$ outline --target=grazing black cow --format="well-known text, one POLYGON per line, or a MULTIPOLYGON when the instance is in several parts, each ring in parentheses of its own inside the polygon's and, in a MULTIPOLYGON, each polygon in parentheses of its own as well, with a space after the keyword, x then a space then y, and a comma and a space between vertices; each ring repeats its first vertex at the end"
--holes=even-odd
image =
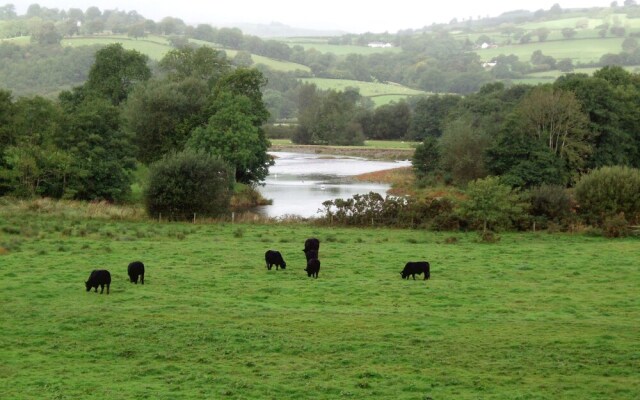
POLYGON ((105 284, 107 288, 107 294, 109 294, 109 290, 111 281, 111 276, 108 270, 93 270, 90 275, 89 279, 85 283, 87 292, 91 290, 91 288, 95 288, 96 293, 99 285, 101 288, 101 294, 103 294, 105 284))
POLYGON ((320 241, 318 239, 314 238, 310 238, 305 241, 305 246, 303 250, 305 254, 307 261, 308 261, 315 258, 316 259, 318 258, 319 252, 320 241))
POLYGON ((140 277, 141 284, 144 285, 144 278, 145 268, 143 263, 139 261, 133 261, 128 266, 128 274, 131 282, 137 284, 138 280, 138 277, 140 277))
POLYGON ((400 273, 403 279, 408 279, 409 275, 411 275, 415 281, 415 274, 424 274, 424 280, 430 279, 430 266, 429 262, 423 261, 418 262, 408 262, 400 273))
POLYGON ((314 258, 307 261, 307 268, 305 269, 306 273, 307 271, 308 277, 313 277, 317 278, 320 268, 320 261, 316 258, 314 258))
POLYGON ((279 267, 286 270, 286 263, 283 258, 280 252, 272 250, 268 250, 265 254, 265 259, 267 270, 271 270, 273 265, 275 265, 277 271, 279 267))

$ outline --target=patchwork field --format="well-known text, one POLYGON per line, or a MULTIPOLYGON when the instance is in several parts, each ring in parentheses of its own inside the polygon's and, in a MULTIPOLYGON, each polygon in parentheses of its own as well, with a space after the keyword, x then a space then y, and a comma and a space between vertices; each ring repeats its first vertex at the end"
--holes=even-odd
POLYGON ((298 224, 194 224, 114 221, 80 218, 65 212, 53 217, 36 208, 24 214, 0 207, 0 397, 7 399, 86 399, 98 397, 116 399, 301 399, 369 398, 392 399, 638 399, 640 358, 639 239, 608 240, 580 235, 536 233, 504 234, 497 244, 478 244, 476 234, 426 232, 421 230, 347 229, 298 224), (312 236, 319 237, 322 266, 317 281, 304 274, 303 240, 312 236), (109 268, 113 278, 110 295, 85 292, 84 282, 94 268, 109 268), (430 260, 432 280, 401 280, 399 272, 407 260, 430 260), (148 266, 144 286, 127 282, 126 264, 139 258, 148 266), (287 270, 267 271, 263 263, 266 249, 279 249, 287 262, 287 270))
POLYGON ((409 88, 398 84, 389 83, 367 82, 343 79, 309 78, 303 78, 301 81, 314 84, 319 88, 325 90, 332 89, 338 91, 342 91, 349 87, 356 87, 360 89, 360 95, 371 98, 378 105, 385 104, 391 101, 396 101, 409 96, 426 95, 426 92, 409 88))

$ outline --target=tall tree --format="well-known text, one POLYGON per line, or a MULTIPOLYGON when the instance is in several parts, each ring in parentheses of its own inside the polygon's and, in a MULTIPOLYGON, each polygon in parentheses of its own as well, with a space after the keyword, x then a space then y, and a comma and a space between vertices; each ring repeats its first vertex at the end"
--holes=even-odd
POLYGON ((588 118, 582 110, 580 104, 573 93, 560 90, 554 90, 550 87, 536 87, 522 101, 518 108, 518 113, 523 123, 522 128, 530 135, 547 144, 548 148, 558 157, 566 161, 569 168, 575 172, 582 168, 588 155, 592 151, 589 143, 588 118))
POLYGON ((125 50, 121 43, 115 43, 107 46, 96 52, 96 58, 94 63, 89 72, 88 79, 84 86, 89 90, 96 92, 108 99, 116 106, 126 99, 130 92, 137 83, 148 80, 151 76, 151 71, 147 65, 148 57, 135 50, 125 50))
POLYGON ((205 46, 196 49, 189 47, 185 47, 169 51, 160 62, 161 69, 168 73, 170 80, 179 81, 189 78, 194 78, 206 81, 212 88, 220 78, 231 72, 231 65, 224 52, 205 46))
POLYGON ((195 128, 185 146, 191 150, 204 152, 219 157, 232 166, 235 177, 238 182, 252 184, 265 180, 268 173, 268 167, 273 164, 267 153, 268 143, 260 127, 256 123, 260 120, 260 116, 253 113, 254 109, 253 101, 248 96, 229 92, 222 92, 217 94, 213 106, 216 111, 209 121, 206 127, 195 128))

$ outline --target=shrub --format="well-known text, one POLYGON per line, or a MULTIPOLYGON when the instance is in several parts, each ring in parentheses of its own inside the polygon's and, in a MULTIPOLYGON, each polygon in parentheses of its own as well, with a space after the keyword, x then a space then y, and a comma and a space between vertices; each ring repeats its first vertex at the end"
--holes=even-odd
POLYGON ((575 194, 580 208, 580 212, 590 224, 602 225, 606 219, 623 213, 627 221, 632 224, 640 223, 640 170, 621 166, 597 168, 582 177, 575 187, 575 194))
POLYGON ((155 217, 161 214, 163 218, 174 220, 187 220, 193 218, 194 213, 198 215, 215 217, 221 215, 228 210, 230 199, 233 179, 228 166, 224 162, 205 153, 187 151, 168 155, 161 160, 152 164, 149 170, 149 180, 144 192, 145 205, 148 215, 155 217))
POLYGON ((530 190, 524 195, 529 204, 529 214, 534 217, 535 221, 541 223, 541 229, 549 225, 549 223, 561 225, 571 216, 572 201, 566 189, 559 185, 553 185, 543 184, 543 185, 535 187, 530 190))
POLYGON ((627 236, 629 232, 628 222, 625 218, 623 213, 618 214, 618 215, 605 218, 603 225, 603 234, 605 237, 614 238, 627 236))
POLYGON ((510 187, 501 183, 499 178, 495 177, 488 177, 484 179, 480 179, 470 182, 466 191, 467 199, 460 204, 460 213, 472 226, 481 227, 483 232, 500 228, 507 228, 511 227, 514 219, 519 218, 522 214, 522 208, 517 195, 510 187))

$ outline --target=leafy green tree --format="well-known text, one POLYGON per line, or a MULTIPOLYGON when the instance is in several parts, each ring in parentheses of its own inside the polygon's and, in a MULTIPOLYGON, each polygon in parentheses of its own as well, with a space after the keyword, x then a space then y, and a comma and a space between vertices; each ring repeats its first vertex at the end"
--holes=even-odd
POLYGON ((253 184, 264 180, 268 173, 268 167, 274 163, 267 153, 269 143, 260 127, 256 122, 260 120, 260 116, 254 113, 254 104, 249 97, 228 92, 222 92, 217 95, 213 105, 216 111, 206 126, 197 128, 193 131, 186 144, 186 148, 195 151, 202 151, 222 159, 232 167, 236 181, 243 183, 253 184))
POLYGON ((136 84, 148 80, 151 76, 151 72, 147 64, 148 60, 148 56, 142 54, 135 50, 125 50, 121 43, 107 45, 107 46, 96 52, 95 61, 89 72, 88 79, 85 85, 88 90, 96 92, 108 99, 115 105, 117 105, 123 102, 136 84))
POLYGON ((640 91, 634 87, 631 75, 620 68, 608 68, 597 71, 592 78, 585 74, 573 74, 559 78, 553 85, 563 90, 572 92, 580 103, 583 111, 588 115, 591 134, 589 138, 593 151, 586 164, 587 168, 596 168, 609 165, 624 165, 640 167, 640 143, 634 127, 640 125, 640 114, 637 105, 640 100, 640 91))
POLYGON ((448 95, 434 95, 420 98, 415 105, 407 135, 412 140, 423 140, 428 137, 440 137, 443 131, 446 119, 450 110, 457 106, 461 98, 460 96, 448 95))
POLYGON ((431 136, 424 139, 423 143, 419 144, 416 148, 412 160, 412 166, 417 176, 421 178, 439 171, 440 165, 440 152, 437 139, 431 136))
POLYGON ((577 182, 575 189, 575 195, 580 207, 580 213, 584 215, 589 223, 602 224, 607 218, 623 213, 627 221, 633 224, 640 223, 640 170, 622 166, 613 166, 596 169, 585 175, 577 182))
POLYGON ((509 228, 512 224, 512 220, 522 213, 522 207, 518 195, 507 185, 501 183, 499 178, 495 177, 488 177, 483 179, 479 179, 469 183, 465 192, 467 199, 460 204, 460 214, 470 222, 473 226, 482 226, 483 232, 504 228, 509 228))
POLYGON ((31 41, 37 43, 41 45, 56 45, 60 43, 62 39, 62 35, 58 32, 55 26, 52 22, 44 22, 37 27, 32 33, 31 37, 31 41))
POLYGON ((587 157, 591 151, 591 147, 589 143, 588 116, 582 111, 581 106, 573 93, 546 87, 536 87, 520 103, 518 109, 518 115, 522 122, 522 129, 541 142, 546 143, 549 149, 558 157, 564 160, 572 171, 577 171, 584 166, 587 157))
POLYGON ((485 154, 485 165, 490 174, 501 176, 502 183, 507 184, 513 187, 525 188, 547 184, 552 184, 564 186, 568 184, 570 176, 565 163, 561 158, 555 156, 545 144, 528 134, 519 126, 520 120, 516 117, 512 117, 497 136, 496 140, 487 150, 485 154))
POLYGON ((486 176, 486 171, 484 157, 484 153, 491 142, 490 137, 481 129, 474 127, 470 117, 467 116, 454 120, 448 123, 440 140, 439 145, 441 157, 441 164, 445 172, 449 173, 454 180, 460 183, 463 183, 486 176))
POLYGON ((67 179, 63 190, 65 197, 83 200, 96 200, 125 201, 130 193, 131 173, 135 167, 135 150, 130 137, 120 128, 120 110, 107 99, 89 96, 79 101, 71 96, 61 96, 61 102, 66 118, 63 128, 63 133, 56 138, 58 147, 63 148, 73 156, 73 172, 67 179))
POLYGON ((222 215, 228 210, 232 189, 232 179, 228 167, 222 160, 203 152, 185 151, 186 152, 168 154, 150 166, 148 182, 144 191, 145 206, 149 216, 175 220, 187 220, 199 216, 217 217, 222 215))
POLYGON ((393 103, 381 106, 375 109, 367 126, 361 123, 365 137, 378 140, 395 140, 404 138, 407 134, 410 118, 410 109, 405 100, 397 103, 393 103))
POLYGON ((199 126, 204 126, 210 116, 205 111, 210 93, 207 82, 193 78, 187 78, 181 81, 159 80, 151 80, 136 87, 130 95, 123 107, 122 113, 125 129, 132 137, 137 147, 137 160, 147 164, 159 159, 165 154, 182 150, 186 141, 192 130, 199 126))
POLYGON ((196 49, 189 47, 185 47, 169 51, 159 63, 161 69, 168 74, 170 79, 176 81, 181 81, 190 78, 194 78, 206 81, 212 88, 222 76, 228 75, 231 71, 231 64, 222 51, 216 50, 206 46, 203 46, 196 49))

